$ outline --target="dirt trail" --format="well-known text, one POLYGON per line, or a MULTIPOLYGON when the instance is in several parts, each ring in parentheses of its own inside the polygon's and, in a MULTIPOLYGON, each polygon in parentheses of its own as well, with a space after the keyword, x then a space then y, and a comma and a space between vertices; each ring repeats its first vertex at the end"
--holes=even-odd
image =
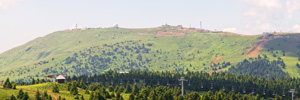
POLYGON ((167 36, 165 37, 172 36, 185 36, 186 34, 185 33, 181 33, 169 32, 164 32, 161 31, 157 32, 156 36, 167 36))
POLYGON ((144 33, 140 33, 140 35, 147 35, 160 36, 168 37, 175 36, 186 36, 186 33, 172 32, 165 32, 159 31, 155 34, 150 34, 144 33))
POLYGON ((52 91, 48 90, 48 94, 49 94, 54 98, 52 99, 57 100, 59 96, 57 94, 51 93, 50 92, 52 91))

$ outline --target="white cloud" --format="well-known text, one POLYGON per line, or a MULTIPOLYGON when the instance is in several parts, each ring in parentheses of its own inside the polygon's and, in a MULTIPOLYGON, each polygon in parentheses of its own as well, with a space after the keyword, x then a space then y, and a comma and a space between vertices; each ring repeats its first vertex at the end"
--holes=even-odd
POLYGON ((257 16, 257 12, 253 10, 249 10, 244 12, 244 16, 257 16))
POLYGON ((243 13, 242 28, 237 32, 244 34, 259 34, 266 31, 274 31, 271 29, 274 29, 273 26, 276 22, 280 21, 280 18, 282 18, 281 11, 282 13, 283 4, 279 1, 281 0, 243 0, 246 6, 246 11, 245 9, 243 13))
POLYGON ((0 10, 6 9, 9 8, 14 5, 16 4, 21 0, 0 0, 0 10))
POLYGON ((300 32, 300 25, 294 25, 292 28, 294 32, 300 32))
POLYGON ((282 8, 282 6, 279 0, 244 0, 245 2, 251 5, 252 5, 263 8, 272 9, 278 9, 282 8))
POLYGON ((289 19, 290 18, 292 18, 295 12, 299 10, 300 8, 300 0, 286 0, 286 7, 289 19))
POLYGON ((245 8, 242 14, 243 18, 242 19, 241 26, 237 27, 237 32, 238 32, 242 34, 260 34, 264 32, 283 31, 285 32, 294 31, 298 30, 297 25, 300 21, 297 17, 299 17, 300 4, 300 0, 239 0, 241 1, 245 4, 245 8))

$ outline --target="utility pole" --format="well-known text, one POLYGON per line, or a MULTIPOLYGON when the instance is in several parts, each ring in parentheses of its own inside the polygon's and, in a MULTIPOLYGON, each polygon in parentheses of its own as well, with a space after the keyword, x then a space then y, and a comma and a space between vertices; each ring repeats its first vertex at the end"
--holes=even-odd
POLYGON ((184 81, 188 81, 183 77, 182 77, 178 80, 181 81, 182 91, 182 96, 184 96, 184 83, 183 85, 184 81))
POLYGON ((290 89, 290 91, 288 92, 292 93, 292 100, 295 100, 293 99, 294 97, 294 93, 298 93, 294 90, 296 89, 290 89))
POLYGON ((202 29, 202 22, 200 20, 200 29, 202 29))

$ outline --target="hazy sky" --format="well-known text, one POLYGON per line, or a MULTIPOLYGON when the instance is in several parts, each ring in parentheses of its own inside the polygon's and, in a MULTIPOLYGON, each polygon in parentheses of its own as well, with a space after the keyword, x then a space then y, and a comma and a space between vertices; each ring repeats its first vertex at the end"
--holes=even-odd
POLYGON ((243 34, 260 34, 266 31, 296 31, 300 32, 300 0, 0 0, 0 53, 27 42, 35 38, 44 36, 47 34, 60 30, 68 29, 75 23, 82 27, 109 27, 116 23, 118 23, 120 27, 135 28, 156 27, 166 23, 173 25, 182 25, 186 27, 192 26, 198 28, 201 20, 203 24, 203 28, 213 30, 215 29, 228 31, 243 34))

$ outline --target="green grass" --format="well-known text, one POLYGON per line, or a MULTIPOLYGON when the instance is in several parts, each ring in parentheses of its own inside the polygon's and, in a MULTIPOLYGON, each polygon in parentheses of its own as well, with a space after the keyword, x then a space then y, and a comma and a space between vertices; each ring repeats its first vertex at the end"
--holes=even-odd
MULTIPOLYGON (((79 73, 69 72, 77 70, 71 67, 77 64, 64 64, 64 60, 75 53, 80 53, 80 51, 85 51, 92 47, 100 47, 89 55, 100 55, 103 49, 105 51, 114 51, 111 48, 103 46, 105 44, 112 45, 116 43, 120 43, 131 40, 134 41, 140 45, 150 43, 155 44, 149 48, 152 50, 147 54, 141 54, 145 57, 151 59, 151 62, 143 64, 138 68, 142 70, 148 69, 151 71, 159 71, 180 69, 184 67, 189 69, 191 71, 203 71, 210 72, 211 69, 204 70, 205 67, 209 67, 213 60, 219 56, 226 56, 218 62, 220 63, 230 61, 233 65, 247 58, 247 52, 246 48, 248 48, 255 44, 260 36, 243 36, 230 33, 201 33, 190 31, 179 31, 175 29, 177 28, 172 26, 170 27, 162 27, 150 29, 139 30, 106 28, 102 29, 66 31, 60 31, 52 33, 46 36, 35 39, 23 45, 10 50, 1 54, 0 55, 0 72, 4 72, 0 76, 0 80, 4 80, 8 75, 12 80, 17 79, 23 79, 28 82, 33 77, 41 77, 48 74, 55 74, 66 73, 69 75, 81 74, 79 73), (175 32, 182 32, 186 34, 186 36, 170 36, 172 37, 154 36, 159 31, 175 32), (41 71, 48 68, 58 71, 57 72, 53 71, 47 74, 41 71), (58 68, 64 67, 70 71, 68 72, 64 72, 58 68), (38 64, 42 61, 49 61, 45 64, 38 64), (157 50, 163 52, 161 53, 156 53, 157 50), (155 54, 158 57, 154 57, 155 54)), ((122 61, 129 59, 138 63, 143 63, 136 59, 138 54, 129 51, 123 50, 124 52, 128 53, 128 56, 116 55, 117 59, 113 60, 111 64, 109 64, 109 68, 103 69, 97 69, 98 72, 92 72, 92 70, 86 70, 91 73, 96 73, 119 68, 127 71, 130 69, 125 69, 120 66, 129 64, 122 61)), ((295 57, 293 52, 298 52, 297 49, 285 49, 287 55, 284 59, 287 65, 287 69, 284 70, 290 73, 291 76, 300 77, 293 65, 296 59, 288 57, 295 57)), ((279 49, 297 45, 297 39, 290 38, 286 44, 290 45, 281 44, 279 47, 277 43, 282 43, 286 40, 275 40, 264 46, 280 51, 279 49)), ((84 68, 84 64, 87 63, 87 58, 79 57, 78 60, 82 60, 83 65, 79 66, 84 68)), ((122 46, 137 46, 137 44, 127 44, 121 45, 122 46)), ((271 60, 271 56, 265 48, 262 53, 268 54, 271 60)), ((294 36, 298 36, 298 34, 290 34, 294 36)))
POLYGON ((295 65, 298 63, 300 63, 300 61, 298 61, 298 57, 297 53, 300 53, 300 49, 296 46, 300 44, 299 41, 299 34, 284 34, 282 38, 274 38, 273 36, 273 40, 269 41, 268 42, 267 46, 266 44, 264 50, 262 50, 262 54, 266 54, 270 60, 277 60, 279 56, 281 58, 282 58, 286 65, 286 69, 281 68, 286 72, 288 72, 291 77, 300 77, 300 69, 295 65), (284 56, 283 57, 283 53, 284 51, 286 55, 284 56), (273 55, 274 54, 278 57, 273 57, 273 55))
MULTIPOLYGON (((45 91, 47 91, 48 95, 50 95, 56 100, 55 98, 59 96, 63 97, 61 98, 66 98, 66 100, 77 100, 73 98, 75 98, 75 95, 71 95, 69 91, 66 90, 66 84, 59 84, 59 89, 60 89, 59 93, 54 93, 50 90, 53 89, 50 87, 54 84, 49 82, 50 83, 44 83, 32 85, 21 86, 17 86, 17 89, 4 89, 1 85, 0 88, 0 98, 1 100, 5 98, 9 98, 12 94, 16 96, 21 88, 23 91, 24 92, 28 92, 30 99, 31 100, 35 100, 35 95, 38 89, 42 94, 45 91)), ((89 94, 84 94, 85 90, 81 89, 78 90, 79 94, 79 95, 83 95, 85 100, 88 100, 90 96, 89 94)), ((125 93, 121 93, 121 97, 122 96, 124 100, 128 100, 130 95, 130 94, 125 93)), ((201 94, 200 95, 206 94, 208 92, 206 91, 197 91, 201 94)), ((188 93, 193 92, 188 90, 185 92, 188 93)), ((272 100, 271 98, 267 98, 267 100, 272 100)), ((109 100, 113 100, 111 99, 106 99, 109 100)), ((111 95, 111 92, 110 93, 111 95)))
MULTIPOLYGON (((40 84, 31 85, 23 86, 17 86, 17 89, 4 89, 1 85, 0 88, 0 98, 1 100, 5 98, 9 98, 12 94, 16 96, 17 96, 20 89, 21 89, 25 92, 28 92, 30 99, 30 100, 34 100, 37 89, 38 90, 42 93, 45 91, 47 91, 47 93, 53 97, 56 96, 56 97, 61 96, 62 98, 66 98, 68 100, 74 100, 75 96, 70 94, 70 92, 66 90, 66 84, 59 84, 60 92, 58 93, 54 93, 50 90, 52 90, 52 87, 51 87, 53 83, 44 83, 40 84)), ((84 96, 85 100, 87 100, 91 97, 90 96, 89 94, 84 94, 85 90, 81 89, 78 90, 79 94, 84 96)), ((121 93, 121 96, 125 99, 123 100, 128 100, 130 94, 121 93)), ((110 99, 109 99, 107 100, 112 100, 110 99)))
MULTIPOLYGON (((58 93, 53 93, 52 91, 52 87, 53 83, 44 83, 40 84, 33 85, 23 86, 19 86, 16 88, 21 89, 25 90, 23 91, 28 91, 32 93, 37 91, 38 89, 42 94, 45 91, 49 92, 47 93, 49 94, 53 96, 53 97, 56 96, 56 97, 61 96, 62 98, 66 98, 68 100, 72 100, 76 97, 73 95, 72 96, 68 90, 67 92, 66 84, 59 84, 59 86, 60 92, 58 93)), ((89 96, 88 94, 84 94, 85 90, 81 89, 78 90, 78 91, 80 95, 83 95, 86 100, 90 97, 89 96)))

